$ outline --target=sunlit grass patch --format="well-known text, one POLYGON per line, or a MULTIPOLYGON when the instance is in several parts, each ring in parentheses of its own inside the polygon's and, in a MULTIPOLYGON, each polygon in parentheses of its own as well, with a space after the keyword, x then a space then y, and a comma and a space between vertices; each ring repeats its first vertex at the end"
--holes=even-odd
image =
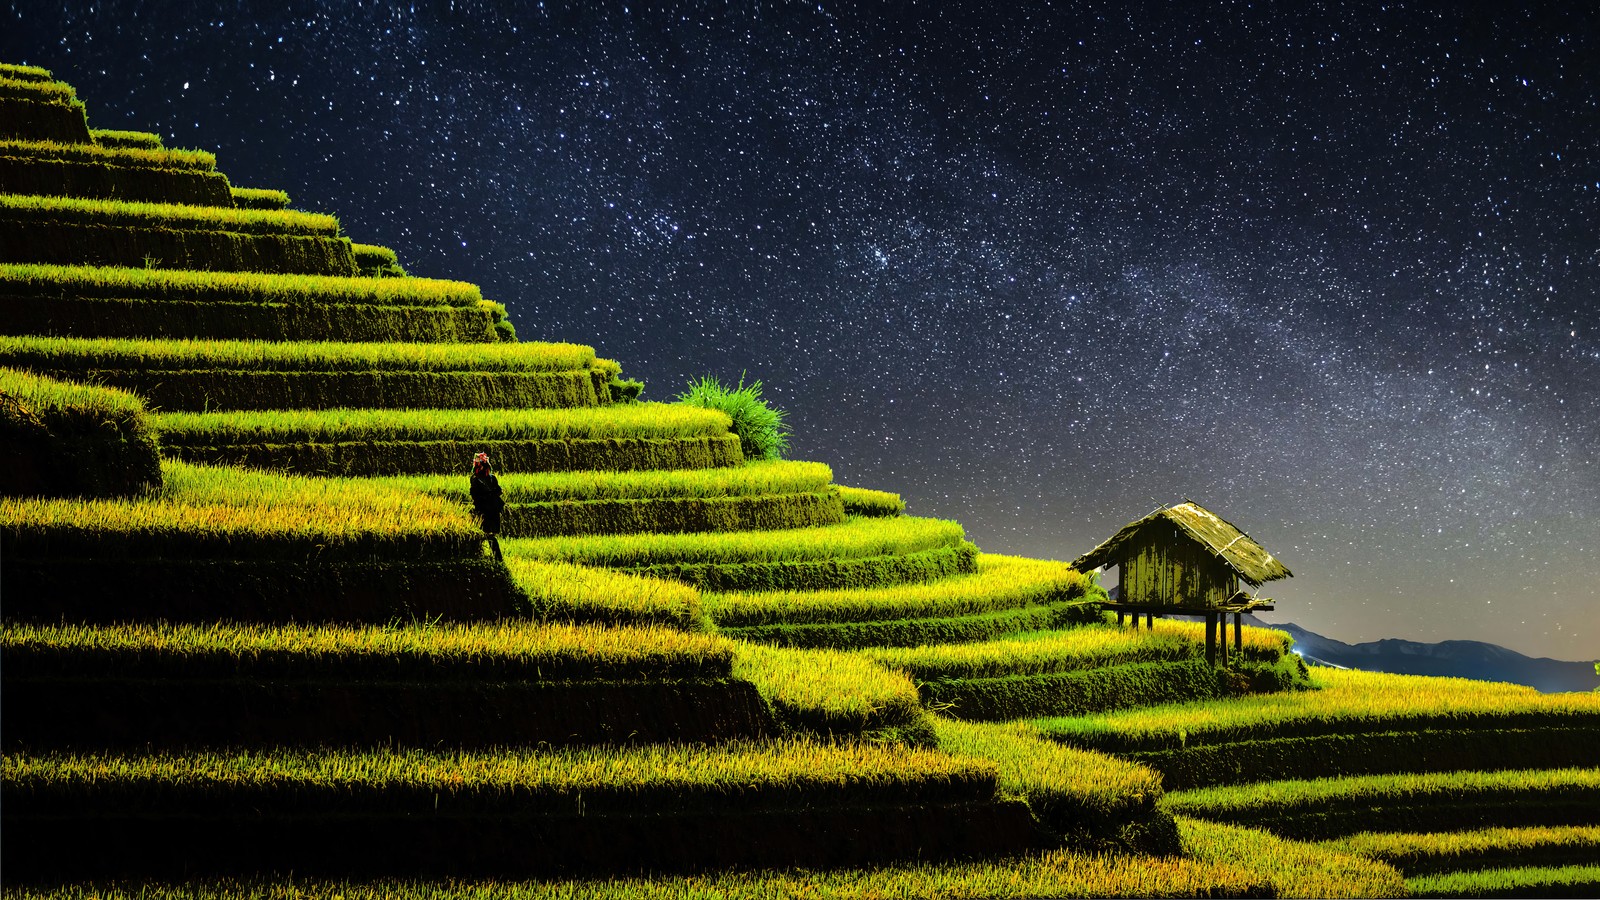
POLYGON ((658 624, 691 631, 705 630, 707 623, 701 610, 700 595, 695 588, 678 582, 564 562, 522 558, 508 552, 505 562, 513 581, 531 605, 531 615, 542 620, 590 622, 632 626, 658 624))
POLYGON ((88 373, 98 370, 136 369, 185 371, 206 369, 261 372, 362 372, 385 371, 428 372, 468 371, 477 372, 554 372, 587 369, 595 359, 592 347, 563 343, 433 344, 356 342, 106 338, 0 336, 0 361, 10 366, 88 373))
MULTIPOLYGON (((1086 579, 1061 563, 981 553, 977 558, 978 572, 930 582, 879 587, 813 591, 759 591, 708 593, 706 597, 707 613, 722 627, 742 627, 781 624, 815 624, 972 615, 1072 599, 1084 594, 1086 579)), ((879 656, 880 661, 891 662, 891 656, 879 656)))
MULTIPOLYGON (((548 440, 709 437, 727 435, 727 418, 717 412, 670 405, 638 403, 598 408, 495 410, 399 409, 272 410, 207 413, 160 413, 154 420, 166 444, 205 446, 241 443, 322 443, 372 441, 427 441, 548 440)), ((398 481, 394 486, 404 489, 410 486, 398 481)), ((461 464, 466 472, 470 456, 461 464)))
POLYGON ((1390 864, 1409 876, 1486 867, 1486 860, 1501 865, 1536 862, 1543 864, 1576 863, 1600 858, 1600 825, 1540 826, 1514 828, 1490 828, 1455 831, 1390 833, 1386 832, 1365 832, 1325 842, 1326 846, 1390 864))
POLYGON ((787 725, 826 735, 846 735, 870 732, 925 742, 927 724, 915 687, 905 676, 891 672, 857 655, 829 650, 794 650, 742 644, 737 651, 733 671, 736 677, 752 682, 787 725))
POLYGON ((987 642, 906 648, 871 649, 864 652, 883 663, 923 681, 944 678, 987 678, 1055 673, 1142 662, 1170 662, 1194 658, 1197 646, 1187 637, 1117 628, 1109 625, 1088 625, 1077 628, 1034 632, 987 642))
POLYGON ((258 210, 203 206, 9 194, 0 194, 0 221, 93 225, 110 225, 183 230, 214 230, 248 234, 267 234, 333 238, 339 235, 339 220, 329 215, 287 210, 258 210))
POLYGON ((248 559, 310 553, 336 555, 388 552, 445 557, 476 556, 481 535, 464 509, 438 498, 398 491, 384 492, 340 481, 166 463, 162 488, 144 496, 122 500, 0 498, 0 532, 8 552, 24 557, 82 558, 187 556, 248 559))
POLYGON ((364 303, 409 306, 474 306, 484 300, 478 286, 465 282, 419 278, 372 278, 323 275, 198 271, 100 266, 0 263, 0 292, 48 297, 61 295, 230 302, 329 303, 364 303))
POLYGON ((1412 897, 1476 898, 1481 897, 1593 897, 1600 893, 1600 863, 1550 867, 1527 866, 1478 871, 1466 871, 1408 878, 1406 884, 1412 897))
POLYGON ((1304 898, 1367 898, 1407 896, 1407 884, 1398 872, 1388 865, 1320 845, 1285 839, 1264 831, 1177 816, 1177 823, 1186 853, 1198 861, 1239 866, 1272 884, 1277 896, 1304 898))
POLYGON ((958 523, 944 520, 906 517, 892 520, 853 519, 843 524, 809 529, 698 534, 600 535, 527 539, 505 542, 507 555, 536 559, 561 560, 608 567, 639 567, 665 563, 735 563, 885 556, 960 545, 965 533, 958 523))
MULTIPOLYGON (((508 503, 525 503, 662 498, 734 497, 817 492, 826 489, 832 479, 831 469, 823 463, 792 461, 755 461, 741 467, 712 469, 621 471, 580 471, 557 473, 504 473, 498 477, 508 503)), ((373 480, 379 484, 462 500, 467 498, 468 485, 465 476, 440 475, 384 476, 373 480)))
POLYGON ((883 491, 851 487, 840 485, 839 490, 847 511, 852 515, 871 516, 895 516, 903 514, 905 510, 905 503, 899 494, 883 491))
POLYGON ((0 630, 0 650, 6 658, 8 676, 90 678, 244 678, 428 680, 531 679, 542 681, 708 678, 730 678, 736 645, 723 639, 659 627, 625 628, 504 620, 498 622, 371 625, 216 623, 178 624, 162 622, 98 625, 6 623, 0 630))
POLYGON ((1542 694, 1527 686, 1452 678, 1439 678, 1316 668, 1311 674, 1316 690, 1123 711, 1047 722, 1045 727, 1054 736, 1080 745, 1117 751, 1150 751, 1280 737, 1391 730, 1403 727, 1467 728, 1492 723, 1499 727, 1547 725, 1600 715, 1600 694, 1542 694))

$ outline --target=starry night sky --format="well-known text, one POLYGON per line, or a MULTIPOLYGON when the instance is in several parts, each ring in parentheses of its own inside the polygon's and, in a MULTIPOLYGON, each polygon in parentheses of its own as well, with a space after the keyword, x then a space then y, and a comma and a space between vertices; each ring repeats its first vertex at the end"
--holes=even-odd
POLYGON ((1070 560, 1159 504, 1193 498, 1246 529, 1297 573, 1268 587, 1283 620, 1341 639, 1489 640, 1535 656, 1593 660, 1600 649, 1600 21, 1591 4, 970 2, 658 4, 90 3, 12 3, 0 59, 43 65, 77 86, 94 126, 159 131, 171 146, 209 148, 236 186, 286 188, 299 208, 337 214, 352 238, 394 247, 412 274, 470 280, 511 309, 521 337, 590 343, 665 401, 700 373, 757 378, 794 424, 793 457, 829 462, 841 483, 901 492, 913 513, 959 519, 983 549, 1070 560))

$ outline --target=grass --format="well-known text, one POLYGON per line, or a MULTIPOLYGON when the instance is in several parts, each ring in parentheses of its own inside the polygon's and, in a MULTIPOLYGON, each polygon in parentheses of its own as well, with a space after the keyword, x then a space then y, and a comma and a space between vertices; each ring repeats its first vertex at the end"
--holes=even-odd
POLYGON ((1242 825, 1263 825, 1287 837, 1329 839, 1368 830, 1413 831, 1421 824, 1453 821, 1483 827, 1595 824, 1600 815, 1600 768, 1566 768, 1372 775, 1305 780, 1301 779, 1193 789, 1168 793, 1162 802, 1172 813, 1242 825))
MULTIPOLYGON (((976 573, 926 583, 836 590, 708 593, 705 597, 707 613, 722 627, 744 627, 780 624, 813 624, 965 616, 1054 602, 1083 595, 1087 580, 1061 563, 990 554, 979 554, 976 573)), ((879 662, 890 662, 892 657, 878 656, 879 662)))
POLYGON ((1600 859, 1600 825, 1556 827, 1491 828, 1460 831, 1408 833, 1366 832, 1325 842, 1329 848, 1384 862, 1410 876, 1485 867, 1482 862, 1487 859, 1548 862, 1552 856, 1575 862, 1584 859, 1600 859))
POLYGON ((35 77, 34 73, 22 72, 11 74, 0 72, 0 97, 22 99, 57 105, 70 105, 78 102, 75 90, 70 84, 58 81, 48 81, 35 77))
POLYGON ((965 898, 969 900, 1067 900, 1071 898, 1217 898, 1266 896, 1273 888, 1272 879, 1229 862, 1103 855, 1056 850, 991 860, 941 863, 917 862, 870 868, 813 871, 725 870, 706 874, 578 880, 331 881, 296 877, 291 880, 200 880, 177 883, 98 883, 7 887, 6 896, 22 900, 304 900, 337 896, 346 900, 685 900, 770 900, 781 897, 817 900, 884 900, 888 898, 965 898))
POLYGON ((848 512, 853 515, 872 516, 895 516, 903 514, 905 510, 905 503, 899 494, 882 491, 843 486, 839 486, 840 495, 848 512))
POLYGON ((560 560, 607 567, 638 567, 669 563, 747 563, 887 556, 961 545, 965 533, 958 523, 944 520, 908 517, 894 520, 852 519, 841 525, 804 529, 723 533, 566 536, 504 541, 507 555, 533 559, 560 560))
POLYGON ((728 678, 732 672, 735 644, 718 638, 659 627, 621 628, 505 620, 492 623, 395 624, 386 626, 226 623, 179 624, 134 622, 103 626, 6 623, 0 630, 0 650, 5 655, 8 677, 130 678, 179 677, 428 680, 450 679, 616 680, 728 678))
POLYGON ((374 278, 319 275, 197 271, 97 266, 0 263, 0 293, 43 297, 74 296, 230 302, 322 303, 372 304, 404 306, 475 306, 484 301, 478 286, 465 282, 418 278, 374 278))
POLYGON ((1600 864, 1582 864, 1556 867, 1521 867, 1431 875, 1408 879, 1406 883, 1412 897, 1442 897, 1465 898, 1488 897, 1592 897, 1600 892, 1600 864))
POLYGON ((0 536, 5 540, 5 552, 20 557, 91 558, 188 555, 209 558, 261 558, 286 554, 339 556, 376 553, 452 558, 477 555, 481 534, 462 508, 437 498, 401 492, 381 492, 342 481, 168 463, 163 468, 163 487, 146 496, 124 500, 0 498, 0 536))
POLYGON ((0 367, 0 436, 5 437, 6 463, 0 474, 0 494, 41 496, 131 494, 161 483, 161 467, 158 443, 142 401, 131 393, 114 389, 75 384, 0 367))
POLYGON ((54 79, 53 73, 48 69, 42 67, 30 65, 6 63, 0 63, 0 78, 28 81, 50 81, 54 79))
POLYGON ((333 238, 339 236, 339 222, 334 216, 286 210, 260 210, 9 194, 0 194, 0 220, 29 223, 71 224, 185 230, 212 230, 248 234, 262 234, 333 238))
POLYGON ((290 197, 285 191, 274 189, 267 189, 232 187, 231 192, 235 205, 240 208, 276 210, 287 209, 290 204, 290 197))
POLYGON ((1241 866, 1252 876, 1270 881, 1277 896, 1289 898, 1370 898, 1407 896, 1407 884, 1397 871, 1385 864, 1313 844, 1285 839, 1264 831, 1177 816, 1177 823, 1184 849, 1193 859, 1203 862, 1226 862, 1241 866))
POLYGON ((934 725, 940 747, 952 753, 994 761, 997 766, 1001 793, 1025 800, 1041 820, 1053 824, 1057 833, 1068 834, 1085 828, 1103 833, 1108 824, 1125 824, 1151 813, 1162 792, 1160 774, 1151 769, 1106 755, 1063 746, 1048 740, 1026 723, 989 724, 964 722, 937 717, 934 725))
POLYGON ((794 739, 718 745, 653 745, 540 750, 507 747, 491 753, 408 750, 305 751, 285 749, 199 751, 188 753, 7 753, 0 761, 8 806, 68 808, 83 804, 98 810, 145 809, 154 802, 171 811, 223 801, 239 809, 254 804, 290 803, 301 814, 318 808, 342 814, 413 810, 424 797, 438 813, 513 812, 518 815, 636 815, 646 811, 681 814, 691 808, 722 813, 739 809, 788 808, 823 803, 982 801, 994 795, 994 765, 927 749, 794 739))
POLYGON ((1525 686, 1452 678, 1440 678, 1315 668, 1312 677, 1317 690, 1259 696, 1243 700, 1184 704, 1049 721, 1045 727, 1054 737, 1084 746, 1121 752, 1165 750, 1266 738, 1430 728, 1510 727, 1557 724, 1577 716, 1589 717, 1600 713, 1600 696, 1592 693, 1544 694, 1525 686))
POLYGON ((11 366, 82 372, 129 369, 187 371, 208 369, 259 372, 557 372, 587 369, 595 356, 591 346, 563 343, 428 344, 351 342, 284 342, 240 340, 81 338, 0 335, 0 361, 11 366))
MULTIPOLYGON (((757 461, 738 468, 673 470, 615 471, 582 471, 558 473, 508 473, 498 477, 507 503, 582 502, 604 500, 662 499, 688 499, 722 497, 745 497, 825 491, 833 475, 826 464, 800 461, 757 461)), ((413 475, 376 478, 375 482, 383 486, 463 500, 468 496, 466 476, 442 475, 413 475)))
POLYGON ((884 664, 907 673, 919 680, 988 678, 1059 673, 1135 663, 1183 661, 1197 655, 1194 641, 1172 635, 1159 635, 1108 626, 1089 625, 1078 628, 1032 632, 1000 640, 971 644, 879 649, 863 651, 884 664))
POLYGON ((925 739, 926 723, 916 689, 906 677, 886 670, 857 655, 830 650, 792 650, 739 644, 733 669, 735 677, 751 682, 772 705, 780 720, 793 727, 821 734, 841 736, 872 732, 893 738, 925 739))
POLYGON ((514 583, 531 605, 531 615, 540 620, 587 622, 635 626, 659 624, 690 631, 705 630, 707 623, 701 610, 699 593, 695 588, 677 582, 563 562, 526 559, 507 554, 505 564, 514 583))
POLYGON ((786 412, 772 407, 761 398, 762 386, 759 379, 746 386, 742 375, 737 387, 724 386, 716 377, 708 375, 690 383, 685 391, 676 396, 675 402, 693 407, 721 410, 730 417, 733 432, 740 437, 742 452, 747 460, 778 460, 788 448, 790 429, 785 423, 786 412))
POLYGON ((162 149, 164 145, 161 136, 154 133, 139 131, 103 129, 90 129, 91 141, 104 146, 151 149, 162 149))
POLYGON ((154 147, 134 147, 115 144, 109 145, 38 141, 0 140, 0 156, 22 157, 69 162, 95 163, 118 166, 157 168, 211 172, 215 170, 216 156, 208 151, 154 147))
MULTIPOLYGON (((718 412, 665 405, 640 403, 598 408, 493 410, 381 409, 283 410, 159 414, 154 419, 165 443, 201 446, 244 443, 322 443, 364 441, 430 441, 552 440, 713 437, 727 434, 727 418, 718 412)), ((461 462, 465 472, 470 456, 461 462)), ((394 486, 407 489, 400 481, 394 486)))

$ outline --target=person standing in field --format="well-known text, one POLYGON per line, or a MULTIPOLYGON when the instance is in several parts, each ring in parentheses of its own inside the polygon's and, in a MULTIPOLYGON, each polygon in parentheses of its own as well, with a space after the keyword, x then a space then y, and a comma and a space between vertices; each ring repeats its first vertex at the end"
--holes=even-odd
POLYGON ((473 470, 470 479, 470 493, 473 504, 496 560, 503 560, 497 539, 504 503, 502 490, 495 475, 491 471, 488 453, 480 452, 473 458, 473 470))

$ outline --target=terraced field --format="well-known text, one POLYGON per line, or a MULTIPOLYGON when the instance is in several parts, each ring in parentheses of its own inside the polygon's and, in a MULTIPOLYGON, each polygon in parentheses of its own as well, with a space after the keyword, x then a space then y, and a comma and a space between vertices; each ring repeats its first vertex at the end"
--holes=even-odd
POLYGON ((502 307, 468 283, 411 277, 393 251, 346 237, 335 219, 294 211, 283 191, 233 187, 207 151, 168 149, 152 134, 90 129, 77 94, 40 68, 0 66, 0 485, 3 850, 7 896, 914 896, 1395 896, 1428 892, 1592 889, 1600 704, 1499 686, 1306 671, 1280 632, 1246 629, 1243 653, 1225 670, 1205 663, 1202 628, 1186 622, 1128 631, 1106 622, 1096 580, 1061 563, 981 553, 956 522, 908 516, 897 494, 835 483, 826 464, 748 461, 725 413, 638 400, 620 365, 584 345, 519 341, 502 307), (499 561, 489 554, 467 497, 467 463, 480 450, 494 459, 507 500, 499 561), (1425 834, 1422 811, 1444 805, 1457 831, 1425 834))

